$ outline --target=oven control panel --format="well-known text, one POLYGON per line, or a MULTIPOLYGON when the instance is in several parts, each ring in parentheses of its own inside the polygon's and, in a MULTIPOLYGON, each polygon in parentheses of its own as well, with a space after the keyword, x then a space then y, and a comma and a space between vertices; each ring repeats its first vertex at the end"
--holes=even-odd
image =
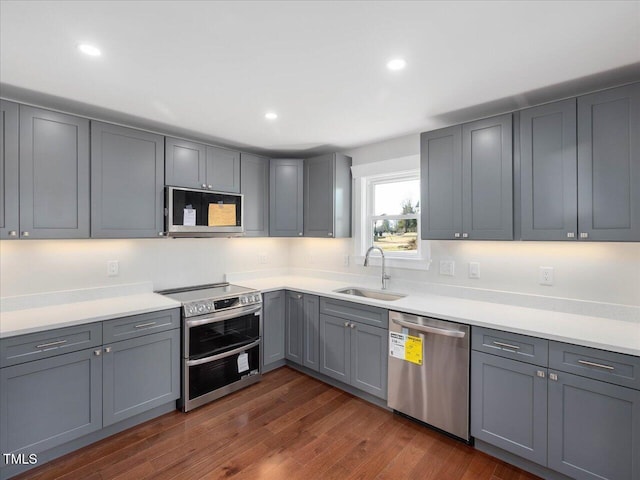
POLYGON ((188 303, 184 305, 184 315, 186 318, 218 312, 233 308, 258 304, 261 303, 261 295, 258 291, 257 293, 249 293, 217 300, 204 300, 188 303))

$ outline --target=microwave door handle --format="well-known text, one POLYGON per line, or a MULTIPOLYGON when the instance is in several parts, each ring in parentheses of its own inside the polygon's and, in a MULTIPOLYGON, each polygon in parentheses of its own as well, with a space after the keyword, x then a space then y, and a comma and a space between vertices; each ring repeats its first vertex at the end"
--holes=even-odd
POLYGON ((249 344, 244 345, 233 350, 209 357, 204 358, 196 360, 189 360, 185 363, 188 367, 195 366, 207 363, 225 358, 250 349, 260 344, 261 340, 259 339, 249 344))
POLYGON ((187 320, 186 323, 187 328, 193 327, 205 324, 217 322, 259 312, 262 306, 258 305, 256 306, 252 306, 242 307, 226 312, 213 313, 212 315, 202 319, 187 320))

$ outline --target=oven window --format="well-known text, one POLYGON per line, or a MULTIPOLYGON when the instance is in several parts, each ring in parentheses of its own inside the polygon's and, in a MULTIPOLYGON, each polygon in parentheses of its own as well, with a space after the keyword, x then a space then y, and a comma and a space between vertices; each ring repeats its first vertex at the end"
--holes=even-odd
POLYGON ((234 349, 252 342, 259 338, 260 316, 253 313, 250 314, 189 328, 189 347, 188 358, 193 360, 215 355, 234 349))
POLYGON ((259 356, 260 349, 258 345, 244 352, 248 355, 248 369, 239 373, 238 357, 243 353, 234 354, 227 357, 200 365, 189 367, 189 400, 196 398, 233 383, 240 380, 252 372, 257 373, 259 366, 259 356))

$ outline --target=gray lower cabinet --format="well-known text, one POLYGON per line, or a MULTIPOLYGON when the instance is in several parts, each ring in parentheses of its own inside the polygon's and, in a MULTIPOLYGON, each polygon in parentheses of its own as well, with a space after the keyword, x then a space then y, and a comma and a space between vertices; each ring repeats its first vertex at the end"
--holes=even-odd
POLYGON ((309 237, 332 238, 342 238, 351 236, 351 169, 352 159, 344 155, 334 153, 304 160, 304 236, 309 237))
POLYGON ((92 121, 91 131, 91 236, 99 238, 139 238, 164 236, 164 140, 162 136, 138 130, 92 121))
POLYGON ((319 359, 320 363, 319 372, 361 390, 383 399, 387 399, 387 360, 388 330, 380 327, 375 327, 362 323, 350 321, 342 318, 320 313, 319 323, 320 327, 320 352, 319 359))
POLYGON ((303 208, 304 200, 303 189, 304 159, 270 159, 270 192, 269 231, 271 237, 300 237, 304 235, 303 222, 303 208))
POLYGON ((303 294, 291 291, 286 291, 285 319, 285 358, 290 361, 302 365, 303 361, 304 333, 304 298, 303 294))
POLYGON ((180 328, 113 343, 104 347, 103 366, 103 426, 110 425, 158 406, 163 405, 180 397, 180 328))
POLYGON ((0 239, 11 238, 17 238, 19 231, 19 186, 18 127, 18 105, 14 103, 0 100, 0 239))
POLYGON ((38 453, 100 429, 102 425, 102 356, 96 354, 93 348, 24 363, 0 369, 0 450, 4 453, 38 453))
POLYGON ((240 178, 241 184, 240 191, 243 195, 243 211, 245 232, 245 236, 252 237, 269 237, 269 159, 245 153, 241 153, 241 160, 240 164, 241 170, 240 178))
POLYGON ((546 368, 476 351, 471 353, 471 432, 472 436, 539 464, 546 464, 547 458, 547 391, 546 368))
POLYGON ((320 325, 319 324, 319 297, 315 295, 304 294, 303 299, 304 304, 303 307, 303 365, 306 367, 319 372, 320 325))
POLYGON ((21 105, 19 111, 20 120, 19 187, 20 191, 19 212, 20 221, 19 238, 89 238, 89 120, 78 117, 21 105))
POLYGON ((262 317, 263 325, 263 345, 263 368, 284 360, 285 356, 285 290, 280 290, 273 292, 268 292, 263 294, 263 313, 262 317))
POLYGON ((566 100, 524 110, 520 114, 521 209, 521 239, 526 240, 574 240, 578 238, 577 213, 577 166, 576 121, 576 98, 566 100))
POLYGON ((166 185, 189 188, 203 189, 207 187, 206 168, 206 149, 205 145, 180 139, 169 137, 165 137, 165 181, 166 185))
POLYGON ((421 202, 424 207, 421 214, 423 226, 421 235, 423 239, 456 239, 513 240, 513 190, 512 113, 421 134, 421 202))
POLYGON ((640 82, 630 85, 578 97, 577 103, 578 113, 578 222, 580 238, 596 241, 640 241, 640 82))
POLYGON ((549 382, 549 467, 577 479, 636 480, 640 478, 640 391, 563 372, 553 372, 557 376, 557 380, 549 382))

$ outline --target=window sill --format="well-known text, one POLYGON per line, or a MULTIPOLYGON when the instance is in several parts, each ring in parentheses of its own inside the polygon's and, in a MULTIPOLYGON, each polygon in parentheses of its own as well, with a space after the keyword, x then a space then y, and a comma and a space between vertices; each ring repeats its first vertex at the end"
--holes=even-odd
MULTIPOLYGON (((414 270, 429 270, 432 260, 429 258, 424 257, 418 258, 405 258, 391 257, 393 258, 385 257, 385 264, 387 267, 394 268, 414 270)), ((353 265, 363 265, 365 257, 361 255, 354 255, 350 257, 353 265)), ((381 266, 381 257, 378 255, 369 257, 370 265, 377 266, 381 266)))

